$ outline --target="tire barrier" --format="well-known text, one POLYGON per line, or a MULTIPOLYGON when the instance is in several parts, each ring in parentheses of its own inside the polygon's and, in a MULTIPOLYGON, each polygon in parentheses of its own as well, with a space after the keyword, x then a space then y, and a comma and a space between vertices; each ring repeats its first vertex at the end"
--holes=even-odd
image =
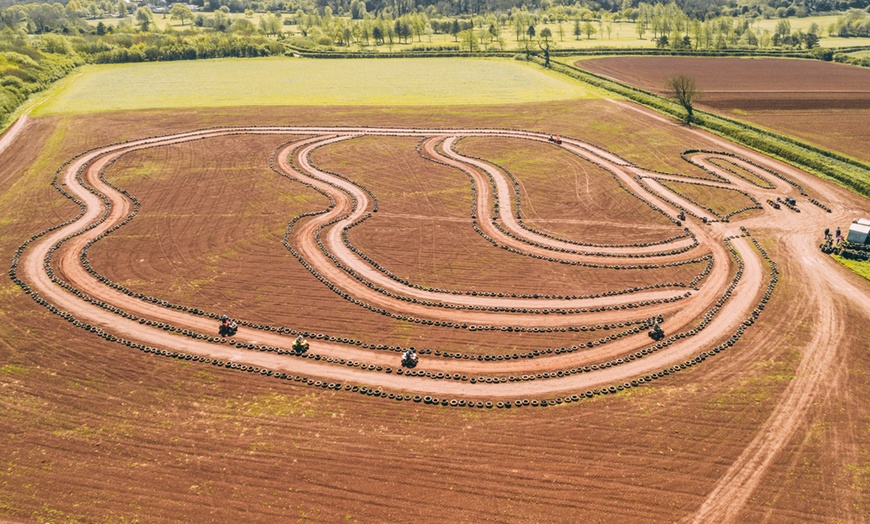
MULTIPOLYGON (((545 135, 507 130, 431 130, 267 128, 215 128, 162 137, 152 137, 86 150, 58 167, 52 182, 55 189, 80 207, 77 216, 29 237, 16 251, 8 273, 13 282, 36 302, 61 319, 95 336, 150 356, 159 356, 273 378, 320 389, 356 393, 374 398, 452 408, 501 409, 560 406, 641 387, 693 367, 733 347, 764 311, 778 281, 777 265, 745 228, 722 238, 731 263, 717 265, 713 253, 681 261, 621 267, 649 269, 702 261, 707 265, 690 283, 662 283, 593 294, 511 294, 494 291, 432 289, 401 280, 349 245, 348 230, 359 225, 378 209, 375 193, 345 176, 316 167, 329 178, 312 177, 310 158, 315 147, 368 134, 388 136, 422 136, 417 149, 422 151, 427 136, 498 136, 545 141, 545 135), (370 306, 370 310, 408 322, 453 329, 515 333, 603 333, 603 337, 560 347, 479 355, 421 347, 417 352, 454 370, 394 369, 387 365, 315 351, 299 354, 286 345, 254 344, 245 330, 229 340, 192 327, 201 319, 216 320, 220 316, 199 307, 182 305, 131 290, 100 275, 87 259, 90 247, 136 218, 141 205, 133 195, 109 182, 104 175, 125 152, 213 137, 254 133, 317 135, 290 141, 276 149, 269 160, 274 172, 321 193, 330 203, 325 209, 293 217, 285 231, 284 246, 293 251, 294 225, 334 213, 315 228, 318 248, 333 265, 349 273, 357 270, 341 261, 319 237, 322 231, 351 217, 350 212, 366 212, 343 226, 342 242, 366 264, 408 289, 472 298, 478 302, 493 299, 540 301, 553 300, 596 300, 654 290, 696 288, 716 270, 720 273, 733 266, 736 270, 730 283, 709 299, 709 307, 696 324, 673 330, 673 334, 651 345, 645 342, 593 364, 558 366, 562 359, 581 352, 593 352, 621 340, 644 340, 643 333, 656 319, 637 311, 619 321, 585 325, 555 326, 551 324, 510 326, 419 318, 370 306), (670 354, 674 347, 699 335, 720 318, 719 312, 730 304, 737 288, 743 281, 746 253, 736 251, 732 241, 747 238, 771 269, 767 287, 753 308, 722 343, 655 372, 627 375, 616 383, 569 392, 558 384, 603 370, 630 368, 655 354, 670 354), (191 349, 180 351, 183 341, 165 347, 119 336, 105 320, 94 322, 90 308, 112 313, 119 322, 135 323, 143 334, 158 332, 188 337, 191 349), (552 383, 559 396, 548 398, 486 398, 494 387, 509 388, 540 381, 552 383), (106 289, 90 295, 56 272, 59 258, 74 255, 90 279, 106 289), (317 376, 269 368, 253 356, 265 353, 318 365, 317 376), (547 372, 499 372, 500 365, 548 357, 547 372), (253 358, 240 362, 209 356, 207 347, 245 349, 253 358), (414 394, 414 389, 437 389, 438 382, 461 385, 462 394, 414 394), (59 297, 45 282, 66 292, 77 314, 42 296, 59 297), (19 275, 20 261, 27 256, 41 256, 40 270, 19 275), (461 363, 492 366, 492 373, 456 372, 461 363), (331 370, 350 369, 353 379, 336 380, 331 370), (392 388, 381 386, 379 376, 397 377, 392 388), (172 311, 177 323, 155 313, 155 308, 172 311), (97 172, 90 171, 94 160, 107 157, 97 172), (113 301, 120 295, 127 299, 123 308, 113 301), (284 163, 280 152, 289 150, 290 163, 284 163), (66 246, 81 236, 75 251, 66 246), (93 196, 93 203, 86 203, 85 194, 93 196), (61 176, 75 184, 60 183, 61 176)), ((490 311, 532 318, 561 314, 588 315, 665 304, 688 298, 690 294, 612 305, 569 308, 458 305, 417 299, 385 289, 388 298, 447 311, 490 311)), ((237 321, 246 330, 258 330, 278 337, 302 335, 320 343, 368 351, 372 358, 383 352, 400 353, 409 348, 368 342, 303 329, 237 321)), ((692 226, 664 242, 644 245, 585 245, 525 228, 509 229, 502 222, 496 230, 512 240, 528 240, 519 229, 553 242, 572 243, 602 251, 581 252, 606 257, 606 249, 650 247, 692 239, 689 250, 703 245, 692 226)), ((724 153, 706 152, 711 165, 752 185, 753 181, 714 159, 724 153)), ((587 148, 602 160, 608 155, 595 147, 567 138, 564 145, 576 149, 587 148)), ((319 276, 318 267, 297 255, 298 260, 315 276, 319 276)), ((654 256, 682 255, 681 248, 657 252, 654 256)), ((344 289, 333 286, 343 298, 362 303, 344 289)), ((527 253, 537 258, 563 264, 566 260, 527 253)), ((536 241, 528 245, 542 249, 554 246, 536 241)), ((808 197, 819 209, 830 211, 821 203, 808 197)), ((611 158, 614 167, 631 165, 611 158)), ((498 168, 516 183, 517 179, 504 168, 498 168)), ((629 180, 611 172, 619 184, 629 180)), ((517 212, 521 212, 521 200, 516 192, 517 212)), ((659 204, 634 194, 654 207, 659 204)), ((799 185, 775 174, 800 190, 799 185)), ((472 178, 471 191, 479 186, 472 178)), ((744 164, 732 164, 751 172, 744 164)), ((758 191, 769 190, 758 183, 758 191)), ((490 191, 496 184, 490 177, 490 191)))

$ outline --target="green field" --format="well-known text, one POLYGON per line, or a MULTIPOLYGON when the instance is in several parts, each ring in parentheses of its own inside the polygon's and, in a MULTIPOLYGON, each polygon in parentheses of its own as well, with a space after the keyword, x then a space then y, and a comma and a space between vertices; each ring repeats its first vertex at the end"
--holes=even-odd
POLYGON ((578 83, 530 64, 506 59, 454 59, 316 60, 285 58, 232 59, 131 64, 83 67, 78 73, 60 83, 33 109, 33 114, 39 115, 161 108, 301 105, 310 106, 350 105, 433 106, 525 103, 586 98, 594 98, 598 96, 578 83))

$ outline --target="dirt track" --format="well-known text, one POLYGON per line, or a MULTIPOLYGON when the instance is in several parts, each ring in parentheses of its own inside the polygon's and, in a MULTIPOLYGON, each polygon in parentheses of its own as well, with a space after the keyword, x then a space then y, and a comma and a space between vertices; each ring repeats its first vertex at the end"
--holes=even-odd
MULTIPOLYGON (((801 214, 764 206, 760 215, 742 222, 751 231, 753 221, 788 230, 799 224, 801 231, 817 231, 846 213, 824 199, 825 185, 803 174, 744 150, 740 156, 792 179, 835 210, 831 215, 810 204, 793 186, 744 162, 741 166, 768 180, 776 189, 759 187, 706 161, 718 154, 702 154, 699 162, 722 178, 721 182, 700 181, 682 176, 649 172, 580 141, 566 140, 562 148, 606 167, 629 189, 674 218, 682 207, 691 217, 685 224, 700 245, 675 254, 664 254, 666 250, 690 247, 686 240, 639 249, 650 258, 625 260, 626 247, 596 248, 596 254, 525 230, 509 213, 493 214, 496 201, 501 210, 511 209, 510 183, 497 167, 459 155, 450 146, 463 136, 504 136, 546 142, 544 134, 477 130, 428 130, 353 128, 227 128, 167 136, 97 149, 76 160, 63 172, 62 187, 85 204, 84 216, 27 245, 19 262, 18 277, 48 305, 75 315, 75 321, 137 345, 260 368, 345 386, 362 385, 373 389, 463 400, 482 399, 516 402, 528 397, 571 402, 582 396, 605 394, 605 386, 633 387, 674 366, 703 364, 725 340, 749 326, 770 279, 769 264, 746 237, 733 238, 743 231, 714 217, 680 195, 667 192, 656 179, 676 180, 745 191, 761 201, 788 193, 798 198, 801 214), (288 356, 293 336, 243 325, 233 343, 177 336, 180 330, 212 335, 218 323, 211 317, 147 302, 106 285, 81 265, 81 249, 129 217, 134 203, 100 179, 100 171, 115 158, 143 147, 158 147, 211 136, 241 133, 298 134, 300 138, 277 151, 276 166, 283 173, 326 192, 336 204, 329 212, 299 220, 290 231, 287 241, 309 267, 345 297, 401 317, 493 328, 568 327, 629 320, 640 322, 663 313, 667 335, 691 332, 654 351, 643 329, 582 352, 570 352, 545 358, 487 361, 423 356, 420 368, 431 376, 398 376, 398 353, 372 350, 337 341, 312 340, 312 351, 319 359, 288 356), (385 275, 355 253, 343 240, 341 230, 375 209, 369 194, 356 184, 317 169, 308 162, 310 151, 335 141, 376 134, 421 137, 423 155, 466 171, 474 182, 477 206, 476 222, 483 234, 521 254, 551 258, 556 262, 624 264, 677 262, 711 254, 717 262, 688 298, 680 290, 642 291, 609 297, 554 299, 469 296, 407 286, 385 275), (680 300, 615 310, 616 306, 680 296, 680 300), (722 306, 701 330, 696 323, 719 301, 722 306), (54 283, 48 269, 79 291, 73 294, 54 283), (270 346, 269 352, 238 349, 239 344, 270 346), (735 276, 736 263, 728 251, 730 245, 742 262, 742 271, 735 276), (141 323, 145 320, 173 325, 173 331, 141 323), (470 383, 475 375, 506 380, 470 383), (82 186, 83 182, 108 199, 109 205, 82 186), (360 364, 378 366, 384 370, 362 371, 360 364), (576 310, 602 306, 609 310, 581 312, 576 310), (566 310, 543 317, 541 309, 566 310), (430 377, 436 374, 458 374, 457 378, 430 377), (556 373, 554 378, 538 379, 540 373, 556 373)), ((696 521, 735 519, 782 444, 789 439, 828 376, 835 353, 824 349, 835 347, 841 328, 833 301, 844 298, 870 314, 870 297, 841 273, 831 274, 813 307, 823 321, 803 354, 797 375, 759 435, 731 467, 699 511, 696 521)), ((787 246, 811 275, 827 262, 807 236, 792 235, 787 246)), ((722 141, 722 150, 734 149, 722 141)))

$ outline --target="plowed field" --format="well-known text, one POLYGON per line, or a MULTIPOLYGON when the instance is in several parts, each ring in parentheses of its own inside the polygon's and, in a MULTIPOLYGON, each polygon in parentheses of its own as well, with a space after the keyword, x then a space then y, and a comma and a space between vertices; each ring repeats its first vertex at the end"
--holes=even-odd
POLYGON ((870 318, 868 285, 817 250, 822 228, 847 224, 868 201, 769 158, 622 103, 588 100, 442 111, 368 108, 230 109, 205 116, 193 110, 31 118, 0 155, 0 253, 11 263, 0 312, 1 517, 24 521, 237 521, 730 522, 863 521, 870 515, 868 496, 868 342, 859 330, 870 318), (221 338, 217 332, 221 313, 239 321, 238 334, 221 338), (788 194, 798 199, 798 211, 765 203, 788 194), (413 346, 419 355, 416 367, 402 367, 402 354, 413 346), (305 352, 292 347, 300 334, 311 344, 305 352), (657 342, 647 335, 657 324, 665 333, 657 342))
POLYGON ((665 96, 665 79, 680 73, 693 77, 705 95, 697 106, 728 116, 753 123, 866 161, 870 159, 867 145, 870 140, 870 73, 867 69, 828 62, 806 60, 761 58, 757 59, 674 57, 616 57, 579 61, 576 66, 665 96))

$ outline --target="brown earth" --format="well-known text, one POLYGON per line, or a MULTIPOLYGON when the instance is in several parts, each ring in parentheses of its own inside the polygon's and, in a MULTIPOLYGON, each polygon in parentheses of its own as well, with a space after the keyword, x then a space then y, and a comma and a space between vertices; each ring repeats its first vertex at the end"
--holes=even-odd
POLYGON ((662 95, 667 95, 664 86, 666 79, 677 74, 686 74, 694 78, 704 93, 704 98, 697 103, 698 107, 741 120, 747 121, 865 161, 870 160, 867 145, 870 140, 870 71, 863 68, 828 62, 808 60, 759 58, 630 57, 614 57, 579 61, 575 66, 662 95))
MULTIPOLYGON (((540 105, 519 121, 528 129, 588 139, 643 166, 696 175, 703 172, 679 159, 679 148, 729 149, 794 179, 835 210, 831 216, 801 199, 801 215, 784 209, 706 226, 691 216, 686 223, 702 245, 673 259, 713 252, 715 267, 691 298, 664 307, 668 335, 700 316, 736 274, 722 239, 746 227, 780 266, 781 278, 764 311, 733 348, 647 386, 545 408, 480 409, 439 407, 322 388, 137 351, 76 328, 36 304, 9 280, 0 290, 7 305, 0 313, 0 411, 6 460, 0 482, 0 515, 16 520, 267 521, 281 520, 432 521, 747 521, 861 521, 867 518, 868 425, 866 340, 848 326, 862 325, 870 315, 867 285, 814 249, 824 225, 845 224, 867 201, 751 152, 636 110, 605 102, 540 105), (650 167, 640 149, 618 131, 640 123, 649 142, 650 167), (606 119, 612 121, 613 135, 595 133, 606 119)), ((266 324, 290 326, 391 345, 411 344, 486 355, 597 340, 596 333, 509 333, 426 326, 369 312, 326 289, 280 245, 288 219, 327 206, 327 198, 291 179, 307 180, 279 157, 280 176, 269 169, 269 154, 288 140, 303 142, 324 132, 312 129, 301 134, 233 134, 125 153, 107 169, 107 180, 135 194, 143 207, 133 221, 96 243, 88 252, 94 269, 137 292, 266 324)), ((577 293, 659 282, 667 270, 624 270, 565 266, 497 249, 470 230, 470 182, 466 174, 424 160, 413 150, 420 137, 369 136, 321 146, 310 154, 315 166, 345 175, 373 191, 381 210, 349 233, 350 243, 413 283, 518 293, 540 283, 546 293, 577 293), (580 292, 564 284, 581 280, 580 292)), ((196 340, 135 322, 87 303, 45 280, 40 257, 29 255, 50 244, 45 237, 27 248, 18 274, 47 301, 74 307, 76 316, 135 342, 332 381, 464 399, 565 398, 584 382, 623 383, 648 364, 664 367, 683 352, 709 351, 708 334, 733 330, 759 298, 769 276, 765 261, 747 237, 730 241, 746 264, 734 293, 706 329, 655 354, 613 368, 552 379, 484 385, 381 373, 196 340)), ((122 139, 183 132, 217 123, 387 125, 419 128, 443 123, 429 112, 391 116, 376 110, 285 110, 198 116, 193 111, 30 120, 0 165, 0 194, 15 194, 22 206, 4 206, 0 250, 9 257, 28 236, 74 217, 78 209, 47 185, 56 166, 80 151, 122 139)), ((526 135, 514 138, 465 138, 456 149, 486 144, 480 153, 529 181, 522 196, 551 213, 571 208, 561 193, 548 209, 546 177, 551 156, 571 165, 586 145, 567 142, 561 151, 526 135), (509 144, 526 142, 530 167, 522 169, 495 155, 509 144)), ((643 333, 574 353, 496 363, 422 355, 421 369, 491 376, 543 372, 619 357, 650 343, 643 333)), ((122 295, 94 280, 78 267, 77 236, 53 256, 56 273, 128 312, 206 333, 217 322, 122 295)), ((312 339, 312 353, 396 367, 398 355, 312 339)), ((661 176, 609 160, 625 184, 674 215, 675 208, 633 181, 661 176)), ((358 189, 325 186, 343 212, 373 208, 358 189)), ((761 198, 795 191, 778 178, 772 191, 723 173, 731 185, 761 198)), ((300 220, 289 241, 312 262, 319 256, 306 232, 314 218, 300 220)), ((133 207, 99 183, 96 167, 84 176, 115 202, 106 229, 133 207)), ((244 326, 237 339, 284 347, 293 339, 244 326)), ((504 127, 497 119, 471 111, 449 127, 504 127)), ((356 297, 400 303, 343 279, 341 286, 356 297)), ((589 196, 612 191, 612 176, 590 177, 589 196)), ((454 162, 448 145, 434 146, 423 153, 454 162)), ((672 279, 690 279, 704 264, 695 265, 672 271, 672 279)), ((326 250, 338 254, 339 249, 328 226, 321 235, 326 250)), ((573 225, 553 232, 580 241, 583 229, 573 225)), ((543 315, 511 314, 514 323, 528 317, 557 326, 543 315)), ((498 196, 478 182, 479 203, 498 196)), ((572 315, 600 323, 612 312, 572 315)), ((102 203, 83 191, 95 218, 102 203)), ((429 307, 424 314, 452 317, 452 311, 429 307)), ((628 295, 592 299, 600 303, 632 299, 628 295)), ((692 210, 678 194, 661 195, 692 210)), ((316 269, 344 277, 324 263, 316 269)), ((484 170, 465 164, 483 180, 484 170)), ((480 305, 494 298, 469 297, 480 305)))

